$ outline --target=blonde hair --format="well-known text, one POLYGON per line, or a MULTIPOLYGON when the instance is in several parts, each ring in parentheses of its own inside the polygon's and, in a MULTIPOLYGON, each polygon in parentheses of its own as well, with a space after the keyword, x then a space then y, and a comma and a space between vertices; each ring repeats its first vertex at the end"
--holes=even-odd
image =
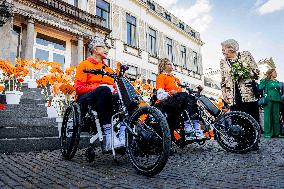
POLYGON ((158 67, 158 74, 161 74, 165 69, 167 63, 171 61, 167 58, 162 58, 164 59, 161 59, 159 64, 158 67))
POLYGON ((266 72, 265 76, 266 75, 265 79, 267 80, 271 80, 272 73, 277 69, 273 68, 271 69, 270 69, 266 72))

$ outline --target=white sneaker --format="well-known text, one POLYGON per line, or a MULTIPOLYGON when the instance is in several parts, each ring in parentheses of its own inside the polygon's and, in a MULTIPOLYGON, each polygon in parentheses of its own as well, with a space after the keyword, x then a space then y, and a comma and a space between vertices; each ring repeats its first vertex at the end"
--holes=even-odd
POLYGON ((184 130, 186 134, 194 133, 192 132, 194 131, 192 126, 191 125, 190 121, 185 121, 184 124, 184 130))
POLYGON ((118 148, 126 146, 125 145, 125 143, 121 141, 118 137, 114 136, 113 140, 114 138, 114 148, 118 148))
POLYGON ((189 133, 185 135, 185 140, 187 141, 191 141, 196 139, 195 134, 194 136, 194 132, 190 133, 189 133))
POLYGON ((104 150, 107 151, 111 150, 111 144, 110 139, 111 141, 111 135, 110 134, 106 134, 105 137, 105 146, 104 150))
POLYGON ((201 132, 197 132, 196 135, 197 139, 207 139, 206 135, 205 137, 202 131, 201 132))
POLYGON ((120 139, 121 143, 125 145, 125 132, 126 126, 123 124, 125 123, 123 123, 120 128, 119 137, 119 141, 120 139))

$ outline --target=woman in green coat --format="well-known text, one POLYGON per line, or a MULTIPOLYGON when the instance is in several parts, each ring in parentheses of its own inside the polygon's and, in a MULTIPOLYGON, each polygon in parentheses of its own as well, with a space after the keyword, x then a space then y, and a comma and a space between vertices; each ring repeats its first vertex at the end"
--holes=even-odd
POLYGON ((266 78, 261 80, 260 82, 259 89, 264 91, 262 92, 267 95, 268 104, 263 107, 264 111, 264 136, 265 138, 278 137, 280 134, 280 126, 279 122, 280 106, 281 99, 280 90, 280 85, 279 81, 276 80, 277 74, 276 70, 274 69, 269 69, 266 74, 266 78))

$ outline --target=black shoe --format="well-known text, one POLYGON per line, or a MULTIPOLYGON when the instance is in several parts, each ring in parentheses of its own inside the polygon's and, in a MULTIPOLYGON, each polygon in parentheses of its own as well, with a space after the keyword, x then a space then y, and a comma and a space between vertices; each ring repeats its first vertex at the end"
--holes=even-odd
POLYGON ((259 150, 259 147, 258 143, 254 145, 251 149, 251 151, 255 151, 259 150))
POLYGON ((90 146, 86 149, 85 154, 87 162, 91 163, 92 162, 94 161, 95 155, 95 150, 93 145, 88 145, 90 146))
POLYGON ((174 156, 174 155, 176 152, 176 150, 172 148, 170 148, 170 153, 169 154, 170 156, 174 156))

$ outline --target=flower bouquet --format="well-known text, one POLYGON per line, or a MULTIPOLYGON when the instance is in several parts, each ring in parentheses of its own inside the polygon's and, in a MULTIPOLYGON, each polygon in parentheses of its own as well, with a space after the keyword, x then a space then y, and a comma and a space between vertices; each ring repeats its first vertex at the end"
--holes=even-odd
POLYGON ((29 71, 26 67, 28 65, 24 64, 19 64, 16 60, 16 66, 15 66, 8 60, 4 61, 0 59, 0 70, 2 70, 2 80, 4 80, 4 88, 6 96, 6 100, 7 104, 19 104, 21 96, 24 94, 21 91, 23 81, 24 83, 24 78, 28 75, 29 71))
POLYGON ((250 78, 250 69, 244 64, 240 62, 238 62, 234 63, 231 67, 231 72, 232 80, 235 81, 242 80, 246 80, 250 78))

